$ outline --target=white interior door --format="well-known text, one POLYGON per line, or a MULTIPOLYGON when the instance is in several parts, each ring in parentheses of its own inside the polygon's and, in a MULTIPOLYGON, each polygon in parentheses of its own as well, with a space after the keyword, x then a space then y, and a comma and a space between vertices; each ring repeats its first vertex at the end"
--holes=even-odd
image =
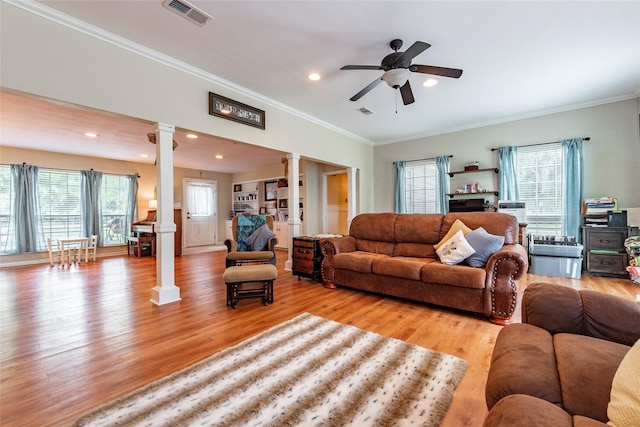
POLYGON ((184 232, 185 248, 193 247, 215 245, 217 241, 217 183, 214 181, 190 179, 185 179, 183 184, 184 186, 184 223, 183 232, 184 232))

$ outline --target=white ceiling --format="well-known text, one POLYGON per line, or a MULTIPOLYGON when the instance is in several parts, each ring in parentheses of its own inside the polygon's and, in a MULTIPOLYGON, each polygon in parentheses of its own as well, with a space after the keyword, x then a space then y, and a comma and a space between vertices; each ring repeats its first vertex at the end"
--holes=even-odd
MULTIPOLYGON (((374 143, 382 144, 629 98, 640 94, 640 1, 539 1, 535 2, 437 1, 193 1, 189 2, 214 18, 203 28, 162 7, 162 1, 53 1, 39 0, 41 4, 196 67, 374 143), (461 79, 439 78, 439 85, 429 89, 420 85, 428 76, 413 73, 410 79, 416 102, 405 107, 399 99, 396 114, 396 92, 383 83, 355 103, 348 99, 381 75, 381 71, 339 71, 346 64, 378 65, 384 56, 392 52, 387 44, 394 38, 404 39, 403 51, 417 39, 433 45, 414 59, 413 63, 464 69, 461 79), (313 84, 305 78, 312 70, 323 74, 323 79, 313 84), (375 112, 367 117, 354 110, 363 106, 375 112)), ((103 157, 127 155, 140 162, 141 149, 153 150, 153 146, 139 137, 152 130, 152 124, 130 122, 112 137, 122 145, 103 157)), ((33 127, 5 117, 5 94, 2 95, 2 144, 31 146, 46 135, 27 135, 33 127)), ((202 153, 178 132, 175 136, 181 147, 176 151, 176 165, 223 171, 210 161, 203 167, 202 153)), ((91 128, 95 114, 78 114, 77 108, 70 117, 78 129, 91 128)), ((253 147, 217 140, 221 147, 241 149, 245 163, 253 147)), ((76 136, 65 135, 64 145, 75 151, 76 136)), ((69 130, 68 115, 62 114, 60 131, 69 130)), ((273 153, 277 162, 283 153, 273 153)))

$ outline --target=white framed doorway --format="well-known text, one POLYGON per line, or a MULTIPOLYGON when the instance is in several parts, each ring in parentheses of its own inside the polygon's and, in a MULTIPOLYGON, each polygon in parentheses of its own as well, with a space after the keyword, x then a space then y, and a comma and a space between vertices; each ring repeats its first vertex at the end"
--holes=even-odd
POLYGON ((183 195, 184 205, 182 213, 183 215, 183 245, 185 249, 207 246, 212 246, 216 244, 218 234, 217 215, 217 181, 189 178, 183 178, 183 195))
POLYGON ((322 233, 339 234, 348 234, 349 224, 349 196, 348 175, 347 170, 335 170, 337 171, 324 172, 322 178, 322 233))

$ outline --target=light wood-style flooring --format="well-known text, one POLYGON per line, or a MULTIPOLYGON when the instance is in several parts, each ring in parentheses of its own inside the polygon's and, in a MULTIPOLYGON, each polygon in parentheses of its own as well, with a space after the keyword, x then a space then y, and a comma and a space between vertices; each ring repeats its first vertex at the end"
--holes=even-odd
MULTIPOLYGON (((84 412, 189 365, 304 312, 352 325, 466 359, 471 365, 457 391, 442 426, 481 426, 487 411, 484 398, 485 381, 496 336, 501 328, 475 315, 342 288, 331 290, 305 279, 299 281, 283 268, 287 252, 278 251, 279 276, 275 283, 275 303, 265 308, 260 299, 241 300, 236 311, 225 305, 225 286, 221 279, 224 268, 224 251, 177 256, 175 280, 181 291, 182 301, 158 307, 150 303, 151 289, 155 284, 155 259, 150 257, 122 257, 100 258, 95 262, 66 267, 43 265, 0 269, 0 425, 5 426, 50 426, 71 425, 84 412)), ((547 281, 612 293, 633 301, 640 288, 629 280, 593 277, 576 280, 529 275, 520 285, 520 293, 530 282, 547 281)), ((520 321, 519 305, 514 320, 520 321)))

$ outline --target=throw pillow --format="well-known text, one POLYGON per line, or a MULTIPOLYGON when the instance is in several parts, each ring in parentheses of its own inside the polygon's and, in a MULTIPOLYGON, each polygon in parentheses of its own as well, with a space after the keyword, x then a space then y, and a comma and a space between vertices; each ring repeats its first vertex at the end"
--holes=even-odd
POLYGON ((442 240, 433 247, 437 250, 442 244, 451 238, 457 231, 462 230, 463 234, 465 235, 472 231, 471 229, 464 224, 461 220, 457 219, 453 224, 450 229, 442 239, 442 240))
POLYGON ((466 240, 462 230, 459 230, 448 240, 438 248, 436 252, 443 264, 454 265, 459 263, 471 255, 475 253, 475 251, 466 240))
POLYGON ((253 251, 262 251, 267 244, 270 238, 275 236, 275 233, 270 230, 267 224, 264 224, 254 231, 251 235, 244 239, 244 243, 253 251))
POLYGON ((631 348, 623 359, 616 372, 613 379, 609 402, 607 410, 607 415, 609 419, 608 425, 617 427, 630 426, 640 426, 640 339, 631 348))
POLYGON ((504 244, 504 236, 493 235, 487 232, 482 226, 465 235, 465 238, 470 245, 476 251, 464 261, 465 263, 472 267, 485 267, 487 262, 491 255, 500 249, 504 244))

